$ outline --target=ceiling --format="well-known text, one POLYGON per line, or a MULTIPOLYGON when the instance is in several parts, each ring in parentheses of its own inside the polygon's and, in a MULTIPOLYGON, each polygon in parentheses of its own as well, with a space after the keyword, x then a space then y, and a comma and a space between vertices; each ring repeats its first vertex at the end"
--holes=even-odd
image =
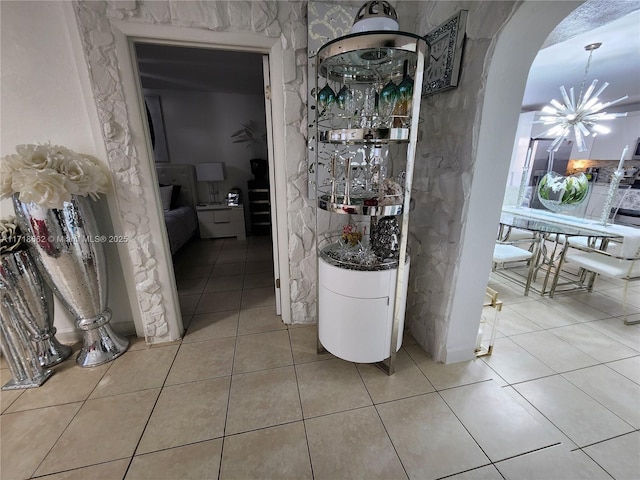
MULTIPOLYGON (((549 36, 532 65, 523 99, 522 111, 539 110, 553 98, 560 100, 559 86, 564 85, 567 89, 573 86, 578 95, 589 53, 584 50, 585 45, 600 41, 603 46, 594 51, 588 74, 587 84, 597 78, 601 86, 606 80, 610 84, 601 97, 609 102, 625 95, 630 97, 619 106, 635 104, 640 105, 640 11, 640 0, 588 0, 563 20, 549 36)), ((226 93, 261 94, 263 87, 261 54, 254 53, 149 44, 135 44, 143 89, 214 91, 226 93)))
POLYGON ((263 88, 262 54, 235 51, 139 43, 135 46, 142 86, 142 89, 196 91, 213 91, 223 93, 262 94, 263 88))
POLYGON ((587 88, 595 78, 600 86, 606 81, 610 84, 601 95, 602 100, 612 101, 628 94, 629 98, 615 106, 640 104, 640 18, 640 2, 636 0, 631 1, 589 0, 560 23, 549 36, 531 66, 523 100, 523 111, 539 110, 554 97, 562 103, 559 88, 562 84, 568 89, 573 86, 577 97, 584 76, 589 54, 584 48, 588 44, 602 42, 601 48, 594 50, 587 77, 587 88))

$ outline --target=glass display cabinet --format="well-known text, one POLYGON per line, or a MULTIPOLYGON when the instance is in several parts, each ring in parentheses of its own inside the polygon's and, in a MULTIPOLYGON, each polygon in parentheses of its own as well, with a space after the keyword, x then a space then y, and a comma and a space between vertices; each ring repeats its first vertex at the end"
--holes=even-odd
POLYGON ((316 98, 316 192, 317 196, 316 241, 318 264, 318 346, 345 360, 362 363, 377 363, 391 375, 395 367, 395 356, 402 342, 410 259, 407 244, 410 198, 417 139, 423 74, 427 49, 425 40, 413 33, 377 31, 344 36, 325 44, 317 53, 316 98))

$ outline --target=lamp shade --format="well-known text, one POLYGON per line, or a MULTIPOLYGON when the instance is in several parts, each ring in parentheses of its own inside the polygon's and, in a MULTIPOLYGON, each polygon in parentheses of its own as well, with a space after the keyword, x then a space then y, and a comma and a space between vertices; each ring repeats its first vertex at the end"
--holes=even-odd
POLYGON ((225 179, 224 166, 224 162, 213 162, 209 163, 200 163, 195 165, 196 169, 196 175, 198 181, 222 181, 225 179))

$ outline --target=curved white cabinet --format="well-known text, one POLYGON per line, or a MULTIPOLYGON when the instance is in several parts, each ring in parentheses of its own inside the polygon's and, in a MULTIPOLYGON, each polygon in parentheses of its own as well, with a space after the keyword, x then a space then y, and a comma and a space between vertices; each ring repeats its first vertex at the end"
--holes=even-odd
POLYGON ((318 344, 338 357, 349 361, 367 363, 381 362, 387 373, 393 374, 396 352, 401 347, 409 275, 408 228, 410 197, 418 129, 422 82, 427 46, 423 38, 411 33, 378 31, 347 35, 328 43, 318 50, 315 95, 317 99, 316 112, 315 164, 317 201, 316 243, 318 262, 318 344))

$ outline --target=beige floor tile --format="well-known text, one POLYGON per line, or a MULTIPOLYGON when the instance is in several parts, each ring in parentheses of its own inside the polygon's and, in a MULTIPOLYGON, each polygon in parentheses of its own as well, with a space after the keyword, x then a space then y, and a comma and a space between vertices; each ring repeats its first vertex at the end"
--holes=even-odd
POLYGON ((561 376, 553 376, 516 385, 513 387, 548 419, 552 422, 566 435, 580 447, 630 432, 633 428, 610 411, 561 376))
POLYGON ((262 272, 264 273, 245 274, 243 286, 243 289, 250 289, 255 288, 270 287, 274 285, 274 278, 271 272, 262 272))
POLYGON ((511 309, 507 306, 504 306, 501 312, 497 328, 499 332, 506 336, 517 335, 519 334, 542 330, 542 327, 519 313, 511 309))
POLYGON ((435 390, 427 379, 404 349, 400 349, 396 356, 396 363, 395 372, 390 376, 374 364, 358 364, 357 368, 374 403, 379 403, 431 392, 435 390))
POLYGON ((406 474, 380 419, 373 407, 366 407, 311 419, 305 421, 314 478, 318 480, 352 479, 357 478, 368 479, 407 479, 406 474))
POLYGON ((262 287, 243 290, 241 306, 242 309, 247 309, 259 307, 271 307, 275 308, 275 291, 273 285, 268 287, 262 287))
POLYGON ((583 452, 578 450, 573 452, 561 445, 558 445, 496 463, 496 467, 504 476, 506 480, 516 480, 559 479, 604 480, 610 480, 610 476, 595 462, 583 452))
POLYGON ((512 386, 503 387, 503 391, 507 393, 531 415, 535 419, 550 433, 557 442, 570 449, 575 450, 579 448, 577 444, 574 442, 552 423, 530 403, 512 386))
POLYGON ((493 465, 487 466, 465 472, 451 476, 447 477, 447 480, 505 480, 502 476, 498 471, 493 465))
POLYGON ((227 291, 242 290, 244 277, 241 273, 237 275, 219 276, 213 276, 208 279, 204 289, 204 293, 211 293, 227 291))
POLYGON ((203 293, 204 288, 207 283, 207 278, 183 278, 176 281, 176 286, 179 294, 182 295, 199 294, 203 293))
POLYGON ((578 294, 572 297, 591 307, 604 312, 612 316, 620 316, 624 314, 623 304, 618 300, 598 292, 599 286, 599 282, 597 280, 592 293, 587 292, 578 294))
POLYGON ((244 274, 265 273, 273 273, 273 259, 268 260, 263 260, 257 261, 253 260, 247 263, 246 268, 244 274))
POLYGON ((81 407, 82 403, 74 403, 9 414, 3 414, 0 418, 0 470, 2 478, 15 480, 31 478, 37 468, 81 407))
POLYGON ((186 294, 184 295, 179 295, 179 299, 180 309, 182 315, 192 315, 195 311, 201 296, 200 294, 186 294))
POLYGON ((225 264, 220 264, 214 265, 211 273, 211 277, 229 276, 238 275, 244 275, 246 263, 227 263, 225 264))
POLYGON ((201 265, 199 266, 192 266, 188 268, 183 268, 176 272, 176 280, 179 281, 184 279, 195 278, 208 278, 212 270, 213 266, 211 265, 201 265))
POLYGON ((244 309, 240 311, 239 322, 238 335, 242 335, 265 332, 275 330, 282 330, 287 328, 280 316, 276 315, 275 307, 259 307, 257 308, 244 309))
POLYGON ((600 362, 608 362, 629 357, 634 355, 638 355, 638 351, 628 347, 621 343, 591 328, 589 324, 578 324, 549 330, 549 333, 555 335, 596 359, 600 362))
POLYGON ((546 329, 578 323, 577 319, 552 308, 551 307, 539 302, 527 302, 525 303, 520 303, 509 306, 511 309, 538 325, 546 329))
POLYGON ((287 479, 296 480, 313 479, 305 431, 303 422, 297 422, 230 436, 225 438, 220 475, 220 480, 233 479, 276 479, 283 480, 287 479))
POLYGON ((637 351, 640 351, 640 325, 625 325, 622 319, 618 318, 612 318, 588 323, 590 327, 619 342, 637 351))
POLYGON ((330 359, 335 357, 327 351, 317 354, 317 327, 314 325, 291 325, 289 328, 289 333, 294 360, 294 363, 298 364, 330 359))
POLYGON ((420 346, 412 346, 404 348, 417 364, 420 369, 429 380, 436 390, 440 390, 479 382, 491 379, 495 380, 499 383, 504 382, 499 376, 480 359, 476 359, 468 361, 446 364, 436 362, 429 357, 420 346))
POLYGON ((109 369, 97 385, 90 398, 94 398, 148 389, 162 387, 173 362, 179 347, 175 346, 170 346, 140 350, 128 351, 113 361, 109 369))
POLYGON ((221 338, 235 337, 237 335, 239 311, 227 311, 223 312, 216 312, 204 314, 194 315, 182 343, 190 343, 211 340, 221 338))
POLYGON ((41 387, 26 390, 10 407, 6 412, 12 412, 82 401, 86 400, 112 364, 106 364, 90 368, 83 368, 75 365, 75 356, 55 367, 54 373, 41 387))
POLYGON ((100 480, 122 480, 129 466, 130 458, 118 460, 113 461, 67 471, 42 477, 38 477, 44 480, 87 480, 91 479, 100 480))
POLYGON ((501 338, 496 340, 492 355, 480 358, 501 377, 510 384, 529 380, 554 374, 554 371, 514 342, 509 338, 501 338))
POLYGON ((557 372, 563 372, 580 368, 591 366, 600 362, 558 337, 547 331, 540 331, 511 337, 512 340, 543 363, 557 372))
POLYGON ((232 371, 233 359, 235 348, 235 338, 225 338, 214 340, 182 344, 166 380, 166 385, 173 385, 230 375, 232 371))
POLYGON ((201 314, 215 312, 235 310, 239 310, 242 292, 238 289, 233 291, 210 293, 203 293, 194 314, 201 314))
POLYGON ((293 364, 292 354, 287 330, 281 330, 250 335, 245 335, 237 337, 236 349, 233 367, 233 373, 243 373, 271 368, 274 368, 293 364))
POLYGON ((640 449, 640 432, 636 431, 631 433, 584 448, 584 452, 596 462, 614 478, 618 480, 640 478, 640 449))
POLYGON ((132 393, 87 400, 63 434, 37 470, 38 475, 61 472, 65 470, 87 466, 132 456, 161 389, 152 389, 132 393), (98 441, 101 447, 95 447, 98 441))
POLYGON ((376 407, 397 452, 410 478, 427 480, 439 478, 459 472, 489 464, 489 460, 470 435, 438 394, 428 394, 383 404, 376 407))
POLYGON ((494 462, 500 460, 548 446, 557 443, 557 438, 546 429, 506 392, 492 380, 480 383, 451 389, 440 392, 441 396, 457 417, 478 443, 488 457, 494 462))
POLYGON ((540 303, 544 304, 569 316, 573 317, 577 320, 583 322, 608 318, 609 314, 596 309, 582 302, 570 295, 558 295, 553 298, 546 297, 539 300, 540 303))
MULTIPOLYGON (((25 391, 21 389, 19 390, 0 390, 0 413, 4 413, 25 391)), ((11 372, 8 368, 0 368, 0 385, 4 385, 8 382, 13 378, 11 372)), ((4 363, 5 362, 4 358, 0 357, 4 363)), ((2 364, 6 367, 6 363, 2 364)))
POLYGON ((338 359, 297 365, 296 368, 298 383, 304 416, 306 418, 372 405, 372 401, 354 364, 338 359))
POLYGON ((231 385, 225 434, 228 435, 286 423, 301 420, 302 416, 295 374, 293 367, 285 367, 244 374, 233 375, 231 385))
POLYGON ((247 255, 246 250, 234 250, 226 251, 223 249, 218 256, 216 261, 216 265, 238 263, 243 263, 247 261, 247 255))
POLYGON ((638 384, 640 384, 640 356, 637 356, 609 363, 608 362, 607 366, 638 384))
POLYGON ((212 439, 223 436, 229 395, 230 377, 220 378, 165 387, 162 391, 135 454, 147 453, 159 450, 212 439))
POLYGON ((125 480, 171 480, 175 479, 184 480, 217 480, 218 476, 222 446, 222 439, 207 441, 142 455, 134 456, 125 480))
POLYGON ((562 376, 621 418, 636 428, 640 428, 640 386, 604 365, 600 365, 566 373, 562 376))

